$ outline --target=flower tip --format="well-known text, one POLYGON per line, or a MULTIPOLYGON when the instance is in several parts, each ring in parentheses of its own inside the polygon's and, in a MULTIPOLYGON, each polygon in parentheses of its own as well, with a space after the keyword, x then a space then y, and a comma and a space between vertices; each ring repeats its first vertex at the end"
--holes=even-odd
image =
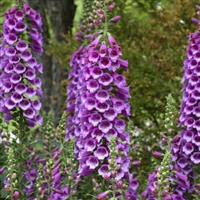
POLYGON ((163 154, 161 152, 155 151, 151 153, 156 157, 161 157, 163 154))
POLYGON ((101 200, 105 198, 106 198, 107 195, 109 191, 106 191, 102 193, 97 196, 97 200, 101 200))
POLYGON ((199 22, 199 20, 195 18, 191 18, 191 21, 198 24, 199 22))
POLYGON ((120 20, 121 16, 115 16, 115 17, 111 19, 112 24, 115 24, 120 20))
POLYGON ((14 200, 18 200, 20 196, 20 193, 17 191, 15 191, 12 196, 12 199, 14 200))
POLYGON ((4 168, 0 168, 0 174, 2 174, 4 170, 4 168))

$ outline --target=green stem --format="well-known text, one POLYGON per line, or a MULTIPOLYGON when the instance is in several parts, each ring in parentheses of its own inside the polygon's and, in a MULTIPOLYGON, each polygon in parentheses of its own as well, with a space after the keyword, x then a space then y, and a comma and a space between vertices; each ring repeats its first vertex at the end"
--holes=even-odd
POLYGON ((108 24, 107 11, 107 7, 108 6, 104 5, 104 9, 102 10, 104 10, 105 20, 103 33, 104 41, 106 41, 106 38, 108 30, 108 24))
POLYGON ((16 3, 16 4, 20 5, 19 6, 18 5, 19 9, 23 9, 23 0, 17 0, 16 3))
MULTIPOLYGON (((18 173, 19 181, 18 183, 19 191, 23 191, 23 179, 22 181, 23 177, 22 179, 23 175, 22 176, 23 169, 22 169, 23 167, 23 162, 24 160, 22 156, 24 148, 23 150, 23 146, 24 147, 23 143, 24 137, 23 139, 24 134, 23 136, 24 132, 24 123, 23 114, 21 110, 20 109, 20 113, 19 126, 20 126, 19 129, 19 142, 18 146, 19 160, 18 158, 19 164, 18 173)), ((23 193, 22 196, 24 196, 23 193)))
POLYGON ((112 183, 113 195, 114 199, 116 196, 116 187, 114 178, 112 183))

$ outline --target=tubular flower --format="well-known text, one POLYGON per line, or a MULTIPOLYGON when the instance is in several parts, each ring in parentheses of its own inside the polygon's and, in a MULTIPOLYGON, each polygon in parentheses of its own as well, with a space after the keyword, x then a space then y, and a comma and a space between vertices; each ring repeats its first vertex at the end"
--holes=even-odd
POLYGON ((66 137, 67 139, 71 139, 74 135, 75 125, 76 124, 75 117, 74 117, 77 112, 78 108, 77 109, 78 104, 77 102, 79 98, 79 89, 77 88, 80 88, 79 81, 80 71, 81 59, 83 52, 83 46, 79 46, 81 47, 75 52, 73 54, 70 61, 70 66, 71 68, 68 76, 68 80, 70 80, 70 81, 67 87, 67 106, 66 110, 70 113, 67 118, 66 129, 66 137))
MULTIPOLYGON (((179 125, 183 127, 179 134, 174 137, 171 147, 172 161, 176 163, 176 164, 171 165, 171 168, 178 172, 170 177, 175 189, 171 199, 179 197, 177 196, 181 196, 180 200, 181 199, 186 199, 185 194, 194 192, 194 186, 195 172, 192 167, 200 164, 200 142, 199 144, 200 136, 199 104, 200 100, 199 81, 200 76, 199 69, 199 61, 200 53, 199 49, 200 45, 200 35, 198 31, 189 35, 188 37, 190 41, 187 48, 186 53, 186 57, 183 68, 184 72, 182 81, 183 85, 182 92, 183 90, 182 102, 180 106, 180 110, 179 125), (173 182, 178 182, 175 185, 173 182)), ((199 20, 193 18, 193 22, 199 22, 199 20)), ((199 9, 199 6, 196 7, 199 9)), ((196 13, 199 15, 199 12, 196 13)))
POLYGON ((39 53, 41 55, 43 51, 42 48, 42 34, 38 31, 42 31, 42 23, 40 15, 36 11, 29 7, 27 3, 24 3, 22 9, 20 9, 16 6, 10 9, 4 16, 2 45, 1 43, 0 48, 0 97, 0 112, 4 112, 4 120, 9 121, 12 117, 8 118, 5 116, 12 116, 17 109, 20 109, 27 120, 29 126, 33 126, 37 123, 42 124, 42 118, 38 112, 41 106, 41 103, 39 99, 42 95, 41 85, 42 83, 40 78, 36 77, 36 73, 38 70, 42 74, 42 64, 38 64, 35 57, 32 56, 32 51, 39 53), (31 99, 34 97, 35 100, 31 99))
MULTIPOLYGON (((199 49, 200 47, 200 32, 196 32, 189 35, 190 42, 186 50, 187 56, 184 62, 184 66, 183 67, 184 73, 182 81, 183 85, 182 92, 183 90, 182 101, 180 107, 180 111, 179 124, 182 128, 180 132, 173 138, 171 144, 170 157, 171 163, 168 167, 176 173, 169 175, 168 179, 170 183, 171 191, 163 191, 162 195, 164 200, 171 199, 177 199, 186 200, 188 195, 195 191, 194 182, 195 176, 195 172, 192 167, 200 164, 200 122, 199 118, 200 116, 200 111, 199 107, 200 99, 199 83, 200 75, 199 71, 200 71, 199 63, 200 53, 199 49)), ((148 180, 148 184, 147 189, 140 195, 146 199, 157 199, 158 192, 156 188, 160 188, 158 181, 158 168, 153 173, 149 175, 148 180)), ((193 18, 192 22, 199 23, 199 20, 193 18)), ((154 152, 154 156, 159 156, 158 152, 154 152)), ((161 169, 164 166, 160 166, 161 169)), ((200 14, 198 11, 198 15, 200 14)))
MULTIPOLYGON (((117 159, 116 164, 120 166, 117 173, 116 178, 118 180, 122 179, 128 172, 130 162, 128 157, 129 147, 129 133, 125 132, 124 130, 126 126, 124 120, 119 117, 119 115, 123 115, 127 118, 130 114, 130 106, 127 100, 130 98, 129 89, 127 86, 126 81, 123 75, 118 74, 117 70, 120 68, 128 69, 128 62, 121 59, 121 53, 120 48, 115 41, 113 37, 109 36, 108 41, 108 45, 101 43, 99 38, 97 38, 90 43, 84 50, 79 66, 80 67, 79 74, 79 79, 77 85, 77 95, 75 103, 75 113, 73 118, 74 122, 74 134, 76 138, 75 155, 79 162, 79 175, 88 175, 95 171, 94 170, 99 169, 99 173, 103 176, 105 175, 103 172, 102 167, 107 165, 110 154, 110 137, 114 136, 116 140, 116 145, 117 151, 121 152, 117 159)), ((111 174, 106 171, 107 176, 111 174)))

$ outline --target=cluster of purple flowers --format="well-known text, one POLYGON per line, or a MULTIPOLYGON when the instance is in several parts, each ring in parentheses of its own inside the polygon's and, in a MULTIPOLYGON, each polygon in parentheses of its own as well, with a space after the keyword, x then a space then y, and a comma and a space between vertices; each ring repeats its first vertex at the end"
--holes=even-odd
MULTIPOLYGON (((189 193, 195 192, 199 195, 200 193, 196 187, 195 189, 194 181, 195 179, 194 166, 198 166, 200 163, 200 107, 199 108, 200 102, 200 81, 200 67, 199 63, 200 59, 200 32, 196 32, 189 35, 190 42, 187 49, 187 56, 183 66, 184 74, 182 81, 183 85, 183 93, 182 102, 180 106, 180 110, 179 125, 182 126, 182 130, 173 138, 171 145, 171 160, 170 169, 174 171, 174 174, 171 174, 169 178, 170 184, 172 190, 171 194, 168 193, 164 195, 164 200, 172 200, 176 199, 185 200, 187 199, 186 194, 191 194, 189 193)), ((149 175, 149 180, 147 189, 141 194, 145 198, 152 199, 156 199, 157 192, 155 188, 156 188, 157 184, 157 176, 158 170, 156 169, 153 173, 149 175)), ((200 21, 194 18, 191 20, 199 25, 200 21)), ((199 9, 200 9, 200 6, 195 6, 199 9)), ((200 14, 198 11, 197 13, 199 16, 200 14)))
POLYGON ((41 107, 41 103, 39 99, 42 95, 42 91, 41 88, 42 82, 40 78, 36 76, 36 71, 42 72, 43 67, 42 64, 38 64, 35 57, 32 56, 31 50, 40 54, 41 55, 43 51, 42 48, 42 34, 38 31, 42 31, 42 21, 39 13, 29 7, 27 3, 23 3, 23 9, 19 9, 17 6, 12 7, 4 16, 3 31, 2 43, 0 46, 0 112, 4 112, 4 120, 9 121, 13 116, 14 112, 20 109, 23 113, 23 115, 27 120, 29 126, 33 127, 37 123, 42 124, 42 117, 38 112, 41 107))
MULTIPOLYGON (((194 181, 195 175, 192 167, 200 164, 200 119, 199 121, 200 113, 200 109, 199 105, 200 101, 200 92, 199 88, 200 72, 200 67, 199 63, 200 57, 200 36, 198 31, 189 35, 190 42, 187 49, 187 56, 183 66, 184 74, 182 81, 183 83, 183 93, 182 102, 180 106, 180 113, 179 124, 183 127, 179 134, 176 136, 175 140, 172 144, 171 150, 172 154, 172 161, 176 162, 175 169, 178 173, 182 173, 182 176, 177 176, 178 182, 177 188, 175 190, 176 193, 183 196, 184 193, 190 193, 194 191, 194 181)), ((192 21, 199 24, 200 21, 194 18, 193 17, 192 21)), ((199 10, 196 14, 200 15, 199 10)), ((200 9, 200 6, 195 6, 199 9, 200 9)))
POLYGON ((67 110, 73 114, 68 117, 67 124, 67 138, 75 137, 76 143, 74 153, 79 162, 79 176, 86 176, 91 174, 96 170, 98 170, 98 174, 108 179, 111 175, 111 170, 109 169, 110 149, 110 137, 114 136, 116 143, 116 151, 119 152, 117 156, 115 166, 118 166, 117 172, 115 178, 117 182, 124 178, 129 181, 129 187, 127 193, 127 198, 136 198, 135 196, 138 185, 137 178, 133 178, 129 172, 130 160, 128 156, 129 150, 130 138, 129 133, 124 130, 126 126, 125 122, 123 118, 130 116, 130 105, 128 101, 130 97, 129 90, 124 76, 118 73, 118 69, 123 69, 128 70, 128 62, 120 58, 122 54, 120 47, 112 36, 108 36, 107 43, 101 41, 99 36, 91 42, 88 46, 84 48, 81 46, 78 51, 73 54, 70 65, 75 67, 71 69, 69 76, 70 82, 67 89, 68 97, 67 110))
POLYGON ((118 156, 117 163, 121 166, 116 177, 119 181, 128 170, 130 161, 128 157, 129 145, 129 133, 125 132, 124 131, 126 125, 124 120, 117 117, 121 114, 122 115, 129 116, 130 112, 130 106, 127 100, 130 98, 129 91, 129 87, 126 86, 126 81, 123 75, 120 75, 115 71, 121 67, 127 70, 128 66, 128 62, 120 58, 121 54, 120 48, 116 43, 113 37, 108 36, 109 46, 104 43, 100 44, 100 38, 96 39, 87 46, 81 60, 79 80, 78 86, 79 90, 78 92, 79 96, 76 100, 76 106, 77 115, 75 115, 76 126, 74 132, 76 139, 75 155, 76 155, 79 161, 79 175, 89 175, 97 168, 100 175, 104 176, 110 173, 108 169, 109 149, 110 135, 115 136, 117 143, 117 151, 121 152, 124 156, 118 156))
POLYGON ((81 46, 80 47, 77 51, 73 53, 70 62, 70 66, 71 68, 69 73, 68 78, 70 81, 67 87, 67 108, 66 110, 70 113, 67 118, 66 125, 66 137, 67 139, 71 139, 75 136, 74 133, 76 123, 75 118, 75 117, 77 113, 77 109, 75 109, 77 106, 76 100, 79 98, 78 92, 79 90, 77 89, 81 87, 78 86, 79 81, 80 65, 81 59, 83 52, 84 48, 85 47, 81 46))
MULTIPOLYGON (((107 180, 113 178, 113 173, 115 174, 114 178, 117 186, 123 178, 129 182, 128 190, 126 192, 126 199, 137 199, 136 194, 138 186, 138 180, 129 173, 130 164, 130 160, 128 156, 129 151, 130 137, 129 133, 125 131, 126 124, 123 118, 129 118, 130 114, 130 105, 128 101, 130 97, 129 90, 124 76, 118 73, 122 69, 128 70, 128 61, 121 59, 122 53, 120 47, 112 36, 104 37, 104 41, 101 40, 102 36, 100 32, 93 34, 88 34, 94 25, 98 25, 108 23, 106 14, 104 9, 103 2, 99 1, 93 6, 96 6, 96 17, 93 15, 93 22, 87 25, 81 25, 80 32, 76 35, 78 41, 82 42, 83 37, 91 42, 85 47, 81 46, 72 56, 70 63, 71 69, 69 75, 70 82, 67 88, 67 110, 70 114, 67 119, 66 137, 69 139, 75 136, 75 147, 74 152, 76 158, 79 162, 78 176, 87 176, 98 170, 99 175, 107 180), (116 145, 117 157, 112 161, 111 156, 112 147, 111 142, 111 136, 115 137, 116 145), (113 162, 113 168, 114 172, 110 168, 110 162, 113 162), (83 28, 89 27, 84 33, 83 28)), ((115 2, 104 3, 107 7, 107 12, 109 12, 116 6, 115 2)), ((115 25, 121 16, 116 16, 108 22, 115 25)), ((103 196, 108 194, 104 191, 103 196)))

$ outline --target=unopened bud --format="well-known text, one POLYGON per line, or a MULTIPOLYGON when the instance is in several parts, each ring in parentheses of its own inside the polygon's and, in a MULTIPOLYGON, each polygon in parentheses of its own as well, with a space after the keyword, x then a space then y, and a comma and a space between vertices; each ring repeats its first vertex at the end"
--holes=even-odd
POLYGON ((18 200, 20 196, 20 193, 17 191, 15 191, 12 196, 12 199, 14 200, 18 200))

